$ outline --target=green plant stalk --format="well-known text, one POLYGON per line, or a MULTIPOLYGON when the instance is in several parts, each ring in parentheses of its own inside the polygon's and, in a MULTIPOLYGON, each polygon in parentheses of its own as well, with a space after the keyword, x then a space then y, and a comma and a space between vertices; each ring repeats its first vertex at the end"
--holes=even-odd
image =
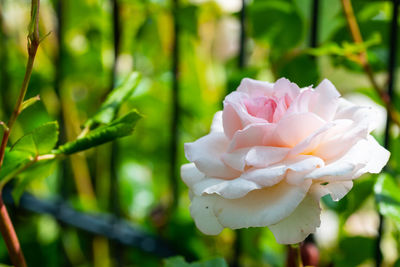
MULTIPOLYGON (((3 164, 7 144, 13 126, 22 110, 22 105, 27 91, 33 68, 35 58, 40 41, 39 32, 39 14, 40 0, 32 0, 31 5, 31 21, 29 27, 28 44, 27 48, 28 52, 28 58, 26 70, 24 78, 16 104, 3 135, 0 147, 0 170, 3 164)), ((6 244, 13 265, 17 267, 26 267, 27 265, 13 225, 2 199, 2 187, 0 187, 0 231, 6 244)))

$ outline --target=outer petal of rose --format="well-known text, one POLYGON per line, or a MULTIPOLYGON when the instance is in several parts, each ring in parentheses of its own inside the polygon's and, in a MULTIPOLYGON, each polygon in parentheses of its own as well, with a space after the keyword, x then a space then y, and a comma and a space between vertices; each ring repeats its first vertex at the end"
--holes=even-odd
POLYGON ((217 111, 219 112, 216 112, 213 118, 213 120, 211 126, 211 131, 209 132, 224 132, 224 130, 222 120, 222 111, 217 111))
POLYGON ((220 224, 215 215, 213 210, 216 201, 218 197, 213 195, 209 195, 207 196, 194 196, 191 201, 190 211, 193 218, 198 229, 205 234, 210 235, 217 235, 222 231, 224 227, 220 224))
POLYGON ((298 114, 293 114, 287 117, 282 118, 278 123, 276 128, 276 132, 280 139, 280 143, 275 145, 279 146, 288 146, 293 147, 305 139, 324 125, 326 123, 316 115, 312 113, 300 113, 298 114))
POLYGON ((271 96, 273 93, 273 88, 274 84, 272 83, 261 81, 255 80, 248 78, 243 78, 241 82, 237 90, 237 91, 246 93, 252 96, 271 96))
POLYGON ((193 186, 193 192, 197 195, 212 194, 216 194, 226 199, 235 199, 243 197, 251 191, 262 188, 261 186, 251 181, 246 180, 241 178, 237 178, 232 180, 227 180, 211 178, 208 178, 201 181, 193 186))
POLYGON ((268 227, 273 233, 275 237, 277 242, 281 244, 293 244, 298 243, 304 240, 310 233, 314 233, 316 229, 320 224, 320 215, 321 209, 317 200, 310 195, 307 195, 290 216, 287 217, 275 224, 268 226, 268 227))
POLYGON ((298 162, 289 165, 288 170, 286 174, 286 181, 291 184, 298 185, 303 183, 306 176, 306 175, 314 170, 325 167, 324 166, 324 161, 320 158, 314 156, 308 155, 299 155, 295 158, 298 158, 298 162))
POLYGON ((371 173, 379 173, 386 164, 390 156, 390 152, 380 146, 372 136, 368 136, 367 139, 363 139, 357 142, 344 156, 328 165, 307 175, 314 179, 317 178, 324 178, 320 180, 329 182, 331 181, 348 180, 357 178, 363 174, 368 172, 371 173))
POLYGON ((290 176, 290 180, 286 180, 288 183, 296 185, 300 185, 304 183, 304 177, 306 173, 311 171, 318 167, 324 166, 324 162, 319 158, 308 155, 299 155, 293 158, 285 160, 276 164, 271 165, 265 168, 257 169, 251 169, 246 172, 242 174, 241 178, 252 181, 262 186, 272 186, 278 183, 288 174, 292 172, 297 174, 301 174, 300 177, 292 175, 290 176))
MULTIPOLYGON (((325 135, 323 139, 313 153, 318 156, 323 158, 326 160, 333 160, 338 158, 345 154, 351 148, 360 140, 367 137, 369 132, 367 123, 363 123, 359 121, 352 121, 354 122, 348 125, 344 125, 341 130, 337 133, 334 128, 329 132, 325 135)), ((340 120, 343 121, 351 121, 349 120, 340 120)))
POLYGON ((309 112, 310 103, 316 96, 316 95, 315 91, 310 88, 306 88, 301 91, 292 102, 283 117, 287 117, 292 115, 295 114, 301 113, 305 113, 309 112))
POLYGON ((257 123, 249 125, 242 130, 237 131, 234 135, 228 149, 228 152, 231 152, 237 149, 248 147, 260 146, 264 145, 265 139, 267 136, 271 136, 274 132, 276 125, 267 123, 257 123))
POLYGON ((196 167, 207 176, 211 177, 226 178, 234 178, 240 176, 240 172, 237 171, 224 164, 221 159, 221 154, 226 150, 228 145, 228 141, 224 133, 216 132, 218 133, 211 133, 199 139, 192 143, 185 143, 185 150, 186 158, 191 162, 195 163, 196 167))
POLYGON ((324 79, 315 89, 317 96, 311 104, 310 107, 310 111, 313 112, 325 120, 330 122, 334 118, 338 104, 338 98, 340 97, 340 93, 336 89, 334 85, 328 80, 324 79))
POLYGON ((246 163, 247 166, 251 166, 255 167, 260 168, 266 167, 270 165, 278 162, 284 159, 287 155, 290 150, 289 148, 283 147, 261 146, 255 146, 257 147, 252 147, 247 154, 245 159, 246 163))
POLYGON ((369 133, 376 128, 378 124, 377 120, 378 120, 377 110, 376 110, 371 107, 362 106, 358 106, 340 97, 338 108, 334 119, 350 119, 356 122, 361 125, 361 124, 365 125, 363 127, 368 129, 368 133, 369 133))
POLYGON ((219 197, 214 206, 214 213, 221 225, 233 229, 252 227, 260 227, 276 223, 291 214, 293 211, 304 198, 309 188, 311 183, 306 182, 301 186, 291 186, 284 181, 274 186, 252 191, 243 197, 238 199, 226 199, 219 197))
POLYGON ((344 197, 351 189, 353 185, 353 181, 341 181, 337 182, 333 181, 332 182, 326 183, 315 183, 311 186, 310 191, 312 194, 316 196, 316 200, 330 193, 332 200, 337 201, 338 201, 344 197))
POLYGON ((367 172, 372 173, 380 173, 382 169, 388 161, 390 156, 390 152, 383 147, 376 141, 374 137, 370 135, 367 138, 367 140, 362 140, 358 142, 354 149, 351 150, 347 157, 356 159, 355 158, 357 154, 361 154, 368 157, 366 161, 365 166, 360 169, 354 174, 352 178, 357 178, 363 174, 367 172))
POLYGON ((197 169, 194 163, 189 163, 181 166, 181 176, 184 183, 190 188, 195 184, 201 181, 201 180, 205 179, 205 175, 197 169))
POLYGON ((254 146, 256 147, 251 147, 239 149, 232 152, 226 153, 222 155, 222 159, 224 163, 233 168, 240 171, 244 171, 246 166, 251 166, 259 168, 263 168, 280 161, 284 159, 290 150, 289 148, 276 147, 262 146, 254 146))

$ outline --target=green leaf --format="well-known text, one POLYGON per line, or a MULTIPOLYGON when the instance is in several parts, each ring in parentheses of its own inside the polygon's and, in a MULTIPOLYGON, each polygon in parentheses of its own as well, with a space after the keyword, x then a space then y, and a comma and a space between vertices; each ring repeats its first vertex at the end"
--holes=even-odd
POLYGON ((38 101, 40 101, 40 97, 38 94, 37 96, 30 98, 26 100, 22 103, 21 110, 22 111, 34 104, 38 101))
POLYGON ((368 260, 374 257, 374 253, 375 243, 375 239, 366 237, 358 236, 353 236, 351 237, 345 237, 341 239, 339 245, 340 251, 334 257, 334 265, 337 266, 349 267, 358 266, 368 260))
POLYGON ((135 109, 124 116, 115 120, 108 124, 99 127, 89 133, 83 137, 71 142, 69 142, 61 146, 57 149, 56 153, 70 154, 85 150, 105 143, 123 137, 130 135, 133 131, 137 121, 142 117, 135 109))
POLYGON ((15 201, 18 203, 21 196, 25 190, 28 185, 34 180, 46 178, 52 174, 55 168, 56 164, 56 160, 50 159, 51 160, 40 161, 36 163, 18 175, 17 183, 13 189, 12 195, 15 201))
POLYGON ((271 45, 275 52, 279 54, 299 45, 304 36, 303 23, 300 16, 296 11, 293 4, 282 1, 256 1, 251 5, 249 7, 249 21, 253 35, 256 40, 265 41, 271 45))
POLYGON ((91 118, 86 122, 85 126, 90 127, 95 124, 103 124, 110 123, 116 116, 121 104, 129 98, 139 84, 141 76, 138 72, 134 72, 128 76, 123 82, 110 93, 105 101, 101 106, 98 112, 91 118))
POLYGON ((379 212, 383 215, 392 219, 400 226, 400 190, 399 186, 395 181, 393 177, 386 173, 379 175, 376 183, 374 187, 375 196, 378 203, 379 212))
POLYGON ((3 185, 9 180, 12 178, 31 161, 32 158, 30 154, 24 151, 18 151, 14 150, 14 151, 7 150, 4 159, 3 164, 0 170, 0 184, 3 185))
POLYGON ((185 260, 182 256, 176 256, 164 260, 164 267, 228 267, 227 263, 226 262, 223 258, 217 258, 209 260, 201 261, 202 262, 187 263, 185 260))
POLYGON ((40 155, 48 153, 54 148, 58 140, 58 124, 55 120, 54 122, 49 122, 33 130, 32 132, 28 133, 22 137, 15 143, 11 149, 14 150, 24 151, 29 153, 32 155, 40 155))

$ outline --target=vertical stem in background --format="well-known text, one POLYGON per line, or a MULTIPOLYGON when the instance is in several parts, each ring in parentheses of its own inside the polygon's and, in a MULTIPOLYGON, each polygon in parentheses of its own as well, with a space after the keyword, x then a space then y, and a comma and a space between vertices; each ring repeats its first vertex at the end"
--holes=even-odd
POLYGON ((172 71, 173 73, 172 90, 171 98, 172 114, 170 130, 171 134, 169 165, 170 165, 170 170, 169 174, 170 184, 172 191, 172 196, 170 208, 173 210, 177 207, 179 199, 179 191, 177 178, 178 174, 177 169, 177 151, 179 140, 178 124, 179 122, 179 80, 180 76, 179 69, 179 63, 180 59, 179 54, 180 53, 179 40, 180 29, 179 24, 179 0, 172 0, 172 13, 174 18, 173 31, 172 54, 172 71))
MULTIPOLYGON (((1 169, 3 162, 9 137, 13 126, 17 119, 21 111, 21 107, 25 97, 30 79, 33 69, 33 65, 40 42, 39 31, 39 14, 40 0, 32 0, 31 5, 31 19, 29 27, 28 42, 27 46, 28 54, 28 58, 25 75, 22 84, 18 98, 13 111, 7 125, 7 129, 5 129, 0 147, 0 169, 1 169)), ((12 263, 17 267, 25 267, 26 265, 25 259, 14 228, 10 219, 6 208, 2 200, 1 187, 0 190, 0 230, 7 247, 12 263)))
POLYGON ((0 79, 1 81, 0 86, 2 110, 2 114, 4 118, 9 116, 11 112, 12 107, 10 105, 10 101, 8 101, 9 94, 8 93, 10 89, 10 76, 7 68, 9 60, 7 52, 7 41, 8 37, 5 30, 4 22, 2 14, 2 7, 4 4, 4 0, 0 0, 0 63, 1 61, 0 68, 0 79))
POLYGON ((242 0, 242 7, 240 11, 240 26, 239 55, 239 60, 238 65, 239 69, 243 69, 245 67, 246 61, 245 57, 246 47, 245 48, 246 42, 246 5, 245 1, 247 0, 242 0))
POLYGON ((312 15, 311 26, 310 43, 310 47, 312 48, 316 48, 318 45, 318 30, 319 12, 319 0, 313 0, 312 5, 312 15))
MULTIPOLYGON (((243 70, 245 68, 246 62, 246 0, 242 0, 242 7, 240 11, 240 24, 239 55, 238 66, 239 70, 243 70)), ((235 241, 234 242, 234 249, 232 261, 232 267, 236 267, 240 266, 240 259, 242 252, 243 235, 244 235, 243 229, 239 229, 235 231, 236 237, 235 241)), ((229 87, 228 90, 229 92, 229 87)))
MULTIPOLYGON (((390 44, 389 51, 388 74, 388 85, 387 92, 389 99, 393 99, 394 95, 394 89, 395 77, 397 54, 398 32, 398 24, 399 0, 392 0, 393 4, 393 8, 392 19, 390 29, 390 44)), ((381 266, 382 260, 382 253, 380 247, 381 240, 383 232, 384 217, 380 213, 379 218, 378 237, 377 237, 375 250, 376 266, 381 266)), ((386 149, 390 150, 390 128, 392 121, 389 108, 387 108, 387 119, 384 140, 384 145, 386 149)))

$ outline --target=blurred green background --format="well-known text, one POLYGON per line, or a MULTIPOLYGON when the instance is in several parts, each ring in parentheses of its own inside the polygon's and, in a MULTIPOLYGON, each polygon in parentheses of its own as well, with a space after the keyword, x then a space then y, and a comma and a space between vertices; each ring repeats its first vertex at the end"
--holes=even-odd
MULTIPOLYGON (((47 121, 59 120, 62 143, 75 139, 86 119, 94 114, 109 92, 134 70, 144 75, 136 91, 123 105, 120 112, 136 108, 144 115, 132 136, 70 157, 59 163, 48 177, 32 180, 26 191, 43 201, 62 201, 78 211, 93 214, 111 214, 146 234, 163 240, 171 250, 191 261, 223 257, 229 264, 244 266, 285 266, 287 247, 277 244, 271 232, 266 228, 243 230, 240 245, 233 231, 226 229, 217 237, 205 236, 196 229, 190 216, 188 190, 179 178, 179 166, 185 162, 183 143, 192 141, 208 133, 213 114, 222 108, 222 101, 228 92, 235 90, 242 78, 249 77, 272 82, 281 77, 286 77, 300 86, 316 85, 324 78, 330 79, 344 96, 357 103, 376 106, 381 123, 374 134, 383 143, 386 117, 385 109, 362 68, 354 59, 362 49, 368 48, 368 59, 378 83, 386 87, 392 3, 388 1, 352 0, 353 8, 365 42, 362 46, 354 44, 348 29, 340 0, 319 0, 317 31, 312 34, 313 0, 254 0, 246 2, 244 21, 245 45, 241 45, 241 19, 242 0, 179 0, 179 7, 169 0, 41 0, 40 29, 43 36, 49 33, 39 48, 27 97, 40 96, 42 100, 21 115, 11 137, 11 142, 47 121), (173 102, 173 83, 178 84, 178 103, 173 102), (174 56, 178 53, 178 72, 174 72, 174 56), (176 27, 179 46, 175 48, 174 35, 176 27), (173 125, 174 115, 177 122, 177 129, 173 125)), ((101 235, 94 235, 57 220, 52 216, 28 211, 21 205, 8 206, 29 266, 162 266, 164 257, 155 251, 146 253, 140 246, 122 245, 101 235)), ((323 203, 322 226, 314 238, 320 254, 320 266, 374 266, 379 223, 374 191, 377 176, 365 176, 357 180, 352 191, 337 204, 325 196, 323 203)), ((26 0, 0 0, 0 119, 6 121, 12 110, 25 72, 27 27, 29 20, 30 2, 26 0)), ((381 246, 384 266, 400 266, 400 207, 392 205, 392 213, 385 214, 381 246)), ((398 202, 400 194, 398 180, 400 151, 399 128, 395 125, 390 130, 390 149, 392 153, 388 180, 381 180, 398 202)), ((0 262, 10 264, 4 242, 0 240, 0 262)), ((393 104, 397 110, 400 104, 395 92, 393 104)), ((222 266, 218 260, 207 266, 222 266)), ((396 89, 400 82, 397 78, 396 89)))

